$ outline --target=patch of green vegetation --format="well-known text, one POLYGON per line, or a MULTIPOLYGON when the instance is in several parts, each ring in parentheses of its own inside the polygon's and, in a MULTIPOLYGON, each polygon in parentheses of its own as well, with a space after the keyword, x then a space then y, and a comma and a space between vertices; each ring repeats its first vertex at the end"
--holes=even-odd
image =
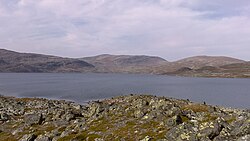
MULTIPOLYGON (((159 124, 159 122, 153 120, 143 123, 139 123, 135 120, 131 120, 133 121, 128 121, 124 126, 118 127, 117 128, 113 130, 113 134, 118 138, 120 139, 122 138, 126 140, 139 140, 144 138, 147 136, 152 137, 153 140, 163 139, 165 135, 168 130, 165 126, 159 124)), ((113 139, 112 135, 110 135, 106 138, 104 139, 108 140, 113 139)))
POLYGON ((89 128, 89 131, 92 131, 99 132, 97 131, 104 132, 108 129, 111 128, 113 128, 113 127, 112 123, 110 123, 111 121, 106 119, 102 117, 102 118, 96 120, 92 122, 89 128))
POLYGON ((186 116, 181 115, 182 122, 189 122, 189 118, 186 116))
POLYGON ((139 129, 146 129, 146 131, 145 132, 141 134, 140 139, 142 139, 146 136, 148 136, 152 138, 152 141, 157 141, 155 140, 163 139, 165 135, 168 130, 165 126, 163 126, 159 125, 159 122, 155 121, 151 120, 153 121, 150 121, 138 126, 139 129))

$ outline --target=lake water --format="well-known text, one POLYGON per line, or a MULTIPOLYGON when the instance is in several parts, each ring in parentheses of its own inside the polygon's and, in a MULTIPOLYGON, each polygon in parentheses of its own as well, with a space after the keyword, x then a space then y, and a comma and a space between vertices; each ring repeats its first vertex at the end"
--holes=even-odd
POLYGON ((210 78, 194 78, 176 77, 157 75, 112 74, 98 74, 90 73, 86 74, 72 73, 28 73, 0 73, 0 94, 9 96, 28 97, 42 97, 56 99, 63 99, 72 100, 81 103, 91 100, 101 99, 121 95, 126 95, 131 93, 136 94, 148 94, 185 99, 189 99, 196 102, 202 102, 204 101, 209 104, 220 105, 229 107, 244 108, 250 108, 250 79, 232 79, 210 78))

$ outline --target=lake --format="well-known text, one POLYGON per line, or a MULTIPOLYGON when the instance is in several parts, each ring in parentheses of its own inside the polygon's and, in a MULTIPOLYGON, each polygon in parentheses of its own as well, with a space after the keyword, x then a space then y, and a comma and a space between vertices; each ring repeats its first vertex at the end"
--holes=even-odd
POLYGON ((218 105, 230 107, 243 108, 250 108, 250 79, 239 79, 217 78, 198 78, 178 77, 159 75, 151 75, 119 74, 101 74, 89 73, 85 74, 75 73, 0 73, 0 94, 9 96, 26 97, 41 97, 53 99, 61 99, 72 100, 79 103, 83 103, 87 101, 108 98, 119 95, 136 94, 150 94, 154 95, 185 99, 189 99, 192 101, 204 103, 204 101, 208 104, 218 105))

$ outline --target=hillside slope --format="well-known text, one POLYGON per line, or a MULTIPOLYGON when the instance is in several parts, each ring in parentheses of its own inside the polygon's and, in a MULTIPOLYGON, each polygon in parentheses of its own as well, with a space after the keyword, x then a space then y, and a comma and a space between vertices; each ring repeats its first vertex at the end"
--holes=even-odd
POLYGON ((38 54, 26 53, 20 53, 12 51, 1 49, 0 50, 0 72, 85 72, 92 71, 95 69, 93 65, 81 60, 75 59, 66 58, 51 56, 38 54))
POLYGON ((250 62, 234 58, 222 56, 196 56, 187 58, 172 62, 167 61, 162 58, 154 56, 136 55, 112 55, 106 54, 90 57, 80 58, 76 59, 59 57, 39 54, 27 53, 20 53, 3 49, 0 49, 0 72, 91 72, 114 73, 130 73, 153 74, 160 74, 180 76, 203 77, 250 77, 250 62))
POLYGON ((205 66, 209 66, 216 67, 230 64, 239 63, 245 63, 245 61, 234 58, 222 56, 193 56, 195 57, 191 57, 180 60, 173 62, 175 65, 183 67, 188 67, 192 69, 198 69, 205 66))
POLYGON ((154 67, 169 63, 169 62, 163 59, 163 58, 152 56, 138 55, 134 56, 130 55, 113 55, 106 54, 102 55, 98 55, 98 56, 82 58, 82 60, 83 60, 96 66, 97 67, 99 72, 112 72, 133 73, 153 73, 154 67))

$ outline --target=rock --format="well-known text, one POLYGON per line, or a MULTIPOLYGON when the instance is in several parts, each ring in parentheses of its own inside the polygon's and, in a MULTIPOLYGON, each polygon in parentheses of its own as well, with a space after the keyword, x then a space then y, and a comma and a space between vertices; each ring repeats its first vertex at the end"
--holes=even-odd
POLYGON ((167 125, 169 126, 173 126, 178 125, 182 123, 183 123, 182 119, 180 115, 176 115, 178 116, 175 116, 171 118, 169 118, 166 122, 167 125))
POLYGON ((39 135, 35 140, 36 141, 52 141, 52 139, 51 139, 47 136, 43 135, 39 135))
POLYGON ((26 124, 31 126, 32 125, 36 124, 40 124, 44 121, 43 120, 42 114, 27 114, 29 115, 25 115, 24 120, 26 124))
POLYGON ((235 127, 238 127, 236 128, 232 131, 232 134, 238 136, 242 136, 248 134, 250 134, 250 119, 246 120, 241 120, 240 122, 236 122, 235 125, 235 127))
POLYGON ((103 141, 105 140, 101 138, 97 138, 93 141, 103 141))
POLYGON ((246 120, 240 128, 240 132, 237 133, 237 135, 241 135, 242 136, 243 135, 250 134, 250 119, 249 119, 247 120, 246 120))
POLYGON ((32 134, 27 134, 23 136, 19 141, 34 141, 36 137, 36 135, 32 134))
POLYGON ((75 119, 75 115, 70 113, 68 114, 66 114, 65 117, 66 121, 70 121, 74 119, 75 119))
POLYGON ((135 118, 141 118, 146 114, 141 110, 139 109, 135 111, 134 114, 135 118))
POLYGON ((217 122, 215 122, 214 125, 214 127, 208 135, 208 137, 211 141, 212 140, 217 136, 219 135, 221 131, 221 130, 225 127, 221 125, 217 122))
POLYGON ((0 113, 0 121, 7 121, 11 119, 11 117, 6 113, 0 113))
POLYGON ((225 126, 223 126, 216 121, 217 122, 207 122, 203 123, 200 127, 201 132, 200 132, 202 136, 208 137, 211 141, 212 140, 219 135, 222 130, 224 127, 225 126))
POLYGON ((55 126, 56 127, 62 127, 69 124, 69 122, 62 119, 58 119, 56 120, 51 122, 51 124, 55 126))
POLYGON ((12 132, 12 135, 15 135, 19 133, 23 132, 24 128, 25 127, 21 127, 19 128, 18 128, 12 132))
POLYGON ((250 134, 246 135, 237 139, 237 141, 250 141, 250 134))
POLYGON ((143 139, 139 141, 150 141, 151 139, 151 137, 147 136, 143 139))

